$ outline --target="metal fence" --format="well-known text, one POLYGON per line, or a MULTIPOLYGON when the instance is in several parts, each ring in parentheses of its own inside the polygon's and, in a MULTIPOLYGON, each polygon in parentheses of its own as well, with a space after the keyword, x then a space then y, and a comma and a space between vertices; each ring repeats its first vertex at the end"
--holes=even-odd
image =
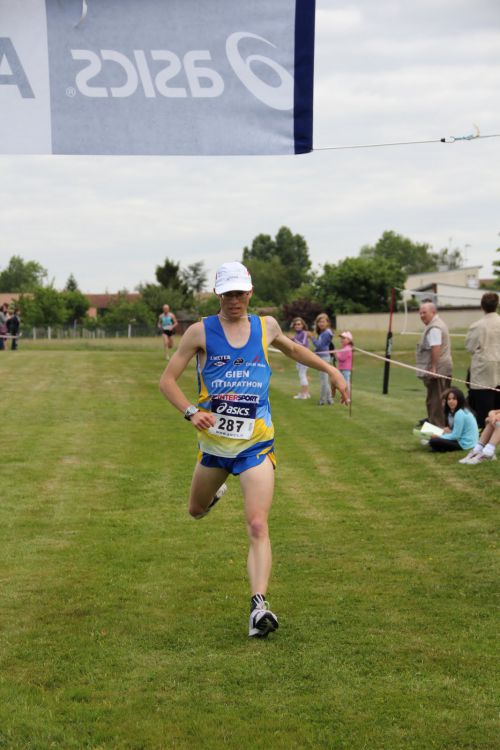
MULTIPOLYGON (((21 326, 21 334, 23 339, 36 340, 87 339, 124 338, 155 337, 161 333, 156 326, 144 326, 130 323, 126 326, 118 329, 90 328, 81 325, 65 326, 57 326, 35 327, 21 326)), ((195 320, 182 319, 178 321, 179 325, 175 331, 176 335, 182 334, 195 320)))

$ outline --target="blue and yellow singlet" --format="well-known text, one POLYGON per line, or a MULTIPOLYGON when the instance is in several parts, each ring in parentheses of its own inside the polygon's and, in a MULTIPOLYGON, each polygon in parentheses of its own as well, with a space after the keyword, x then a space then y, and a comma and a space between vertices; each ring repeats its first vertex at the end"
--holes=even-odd
POLYGON ((200 409, 213 412, 217 420, 214 427, 199 433, 199 447, 202 452, 222 457, 232 458, 267 454, 273 450, 274 434, 269 401, 269 389, 271 370, 268 359, 265 319, 250 314, 250 335, 246 344, 239 348, 232 347, 226 337, 218 316, 214 315, 203 319, 206 339, 206 361, 202 369, 197 361, 198 386, 199 390, 198 405, 200 409))

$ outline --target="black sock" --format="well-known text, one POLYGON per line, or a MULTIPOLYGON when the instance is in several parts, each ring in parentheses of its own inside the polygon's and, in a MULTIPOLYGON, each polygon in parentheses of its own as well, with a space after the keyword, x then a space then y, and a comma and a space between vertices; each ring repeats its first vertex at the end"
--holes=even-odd
POLYGON ((265 599, 263 595, 258 593, 251 597, 251 611, 252 611, 258 606, 265 601, 265 599))

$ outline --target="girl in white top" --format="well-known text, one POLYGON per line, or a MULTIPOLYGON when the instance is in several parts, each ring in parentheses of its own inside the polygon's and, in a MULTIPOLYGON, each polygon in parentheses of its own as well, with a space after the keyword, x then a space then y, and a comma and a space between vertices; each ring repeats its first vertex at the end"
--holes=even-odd
MULTIPOLYGON (((291 327, 295 335, 291 337, 293 341, 308 348, 308 337, 307 326, 304 320, 300 317, 296 317, 292 322, 291 327)), ((298 394, 293 398, 302 400, 310 398, 309 387, 309 382, 307 374, 308 368, 307 366, 297 362, 296 367, 298 372, 300 385, 300 390, 298 394)))

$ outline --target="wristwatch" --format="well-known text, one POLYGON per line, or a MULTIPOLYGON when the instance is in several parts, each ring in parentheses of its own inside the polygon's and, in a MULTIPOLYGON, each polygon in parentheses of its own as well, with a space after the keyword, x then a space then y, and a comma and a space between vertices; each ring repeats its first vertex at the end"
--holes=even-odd
POLYGON ((193 416, 199 411, 198 407, 197 407, 193 405, 189 405, 186 409, 184 413, 184 418, 189 421, 190 421, 193 416))

